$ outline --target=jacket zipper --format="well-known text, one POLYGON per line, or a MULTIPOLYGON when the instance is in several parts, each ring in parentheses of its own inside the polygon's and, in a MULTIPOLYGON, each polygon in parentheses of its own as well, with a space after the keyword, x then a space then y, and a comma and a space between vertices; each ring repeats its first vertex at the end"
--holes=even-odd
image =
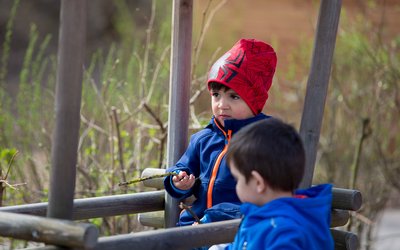
POLYGON ((208 187, 207 194, 207 208, 213 207, 212 206, 213 202, 212 201, 212 196, 214 184, 216 179, 221 162, 223 158, 227 151, 231 137, 232 133, 232 130, 228 130, 228 133, 224 133, 226 132, 221 128, 217 122, 215 122, 218 128, 222 131, 224 135, 227 140, 227 142, 224 147, 220 154, 218 156, 213 168, 208 187))

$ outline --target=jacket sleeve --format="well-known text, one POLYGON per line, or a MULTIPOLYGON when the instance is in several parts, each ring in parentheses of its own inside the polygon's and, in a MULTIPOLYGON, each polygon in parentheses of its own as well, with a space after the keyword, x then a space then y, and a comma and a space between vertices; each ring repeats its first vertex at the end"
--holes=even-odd
MULTIPOLYGON (((167 172, 174 172, 185 171, 188 175, 192 174, 196 177, 200 176, 199 175, 200 167, 200 162, 198 150, 198 143, 200 139, 197 133, 191 137, 191 138, 187 149, 178 162, 173 166, 167 169, 167 172)), ((175 187, 172 181, 172 175, 164 178, 164 186, 166 191, 173 197, 177 199, 183 199, 188 197, 193 194, 193 188, 186 190, 181 190, 175 187)))
POLYGON ((213 206, 212 207, 205 210, 204 215, 201 219, 200 221, 203 223, 207 223, 221 221, 235 219, 241 218, 240 205, 238 204, 224 202, 213 206))

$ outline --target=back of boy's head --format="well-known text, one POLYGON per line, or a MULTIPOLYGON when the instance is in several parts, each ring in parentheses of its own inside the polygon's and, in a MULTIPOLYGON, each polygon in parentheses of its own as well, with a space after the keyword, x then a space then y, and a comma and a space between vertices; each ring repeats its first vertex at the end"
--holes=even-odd
POLYGON ((294 191, 299 185, 303 177, 305 165, 305 152, 301 138, 297 132, 292 126, 274 118, 268 118, 248 125, 234 135, 230 143, 226 157, 228 164, 233 163, 240 173, 244 175, 247 182, 250 178, 253 170, 257 171, 265 180, 272 189, 286 191, 294 191))
POLYGON ((277 63, 277 57, 273 48, 269 45, 261 41, 254 39, 241 39, 228 51, 214 63, 209 72, 207 83, 210 90, 209 83, 216 82, 226 86, 234 90, 247 104, 255 115, 259 114, 262 110, 268 98, 268 92, 271 86, 277 63))

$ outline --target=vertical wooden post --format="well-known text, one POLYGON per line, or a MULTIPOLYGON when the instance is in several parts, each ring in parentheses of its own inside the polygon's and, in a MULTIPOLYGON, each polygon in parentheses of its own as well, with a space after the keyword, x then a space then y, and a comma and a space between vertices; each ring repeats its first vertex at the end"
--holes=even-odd
MULTIPOLYGON (((168 166, 171 166, 177 162, 186 149, 188 137, 189 103, 191 76, 190 78, 191 62, 192 36, 193 0, 174 0, 173 3, 172 19, 171 58, 169 104, 169 115, 167 159, 168 166)), ((165 227, 174 227, 179 217, 178 202, 167 194, 165 208, 165 227)))
POLYGON ((311 185, 313 176, 319 138, 328 86, 335 43, 341 8, 341 0, 321 0, 319 15, 314 45, 313 55, 306 93, 300 128, 300 134, 304 142, 306 154, 306 167, 304 176, 300 187, 305 188, 311 185))
POLYGON ((55 131, 53 135, 51 159, 51 177, 49 199, 49 204, 47 216, 53 218, 72 219, 72 213, 76 174, 77 152, 80 122, 80 115, 82 84, 83 66, 85 56, 86 30, 86 0, 61 0, 59 45, 58 52, 58 64, 55 107, 56 119, 55 131))

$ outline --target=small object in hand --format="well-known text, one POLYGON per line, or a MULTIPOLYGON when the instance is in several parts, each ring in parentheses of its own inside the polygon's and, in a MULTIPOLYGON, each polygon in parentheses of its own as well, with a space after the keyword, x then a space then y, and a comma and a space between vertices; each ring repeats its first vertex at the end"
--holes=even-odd
POLYGON ((123 186, 125 187, 131 184, 132 184, 148 180, 152 179, 165 177, 170 176, 174 176, 178 175, 177 173, 173 172, 167 172, 169 173, 155 175, 141 178, 137 178, 130 181, 119 183, 118 186, 123 186))

